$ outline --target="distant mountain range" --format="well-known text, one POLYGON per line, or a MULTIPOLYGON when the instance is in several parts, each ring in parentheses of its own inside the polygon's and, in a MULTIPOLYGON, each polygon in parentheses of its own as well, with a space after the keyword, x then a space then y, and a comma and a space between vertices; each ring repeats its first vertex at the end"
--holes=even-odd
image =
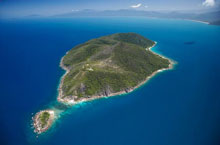
POLYGON ((188 13, 186 12, 173 11, 167 12, 148 11, 136 10, 127 9, 117 10, 109 10, 99 11, 88 9, 84 9, 86 10, 73 11, 73 12, 56 15, 52 16, 53 17, 92 17, 94 16, 98 17, 105 16, 141 16, 145 17, 164 18, 181 19, 185 19, 194 20, 208 22, 209 24, 218 25, 220 24, 220 11, 208 12, 199 13, 193 12, 188 13))

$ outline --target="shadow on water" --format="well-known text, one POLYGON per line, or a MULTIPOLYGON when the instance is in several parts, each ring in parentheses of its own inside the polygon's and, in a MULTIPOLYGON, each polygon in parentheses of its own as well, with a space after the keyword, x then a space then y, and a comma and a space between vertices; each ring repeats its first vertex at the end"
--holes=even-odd
POLYGON ((186 45, 192 45, 196 43, 195 41, 187 41, 183 43, 186 45))

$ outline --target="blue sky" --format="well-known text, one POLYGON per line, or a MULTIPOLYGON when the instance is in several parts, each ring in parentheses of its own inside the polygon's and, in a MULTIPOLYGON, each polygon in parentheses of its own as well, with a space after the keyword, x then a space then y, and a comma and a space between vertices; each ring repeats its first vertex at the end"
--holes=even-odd
POLYGON ((35 14, 46 15, 51 15, 55 14, 68 12, 85 9, 106 10, 128 9, 128 8, 132 9, 143 10, 156 10, 154 11, 166 10, 193 10, 216 9, 219 5, 219 0, 0 0, 0 16, 22 16, 35 14))

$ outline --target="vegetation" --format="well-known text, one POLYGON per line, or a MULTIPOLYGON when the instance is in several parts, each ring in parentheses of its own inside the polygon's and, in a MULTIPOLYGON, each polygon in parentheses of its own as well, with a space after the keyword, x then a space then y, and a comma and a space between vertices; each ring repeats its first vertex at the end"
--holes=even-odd
POLYGON ((145 80, 147 76, 151 75, 153 72, 162 68, 168 68, 169 64, 169 61, 157 55, 146 49, 154 45, 154 42, 138 34, 132 33, 119 33, 91 40, 83 44, 77 46, 68 52, 68 54, 64 56, 63 65, 67 67, 70 71, 65 77, 63 83, 62 90, 63 88, 64 97, 71 96, 77 96, 78 98, 85 97, 90 97, 94 95, 109 95, 109 94, 133 88, 141 82, 145 80))
POLYGON ((41 114, 40 114, 39 118, 40 116, 40 120, 42 127, 43 128, 46 124, 47 126, 47 123, 49 119, 50 115, 48 112, 44 112, 41 114))

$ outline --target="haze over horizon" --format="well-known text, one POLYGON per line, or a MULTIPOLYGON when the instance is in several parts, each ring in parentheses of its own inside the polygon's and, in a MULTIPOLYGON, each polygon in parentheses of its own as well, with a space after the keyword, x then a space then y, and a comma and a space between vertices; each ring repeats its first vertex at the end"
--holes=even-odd
POLYGON ((109 1, 93 0, 94 1, 87 0, 83 0, 79 1, 75 0, 37 0, 39 1, 33 0, 0 0, 0 17, 19 17, 31 15, 40 15, 47 16, 59 14, 72 12, 86 9, 101 10, 110 10, 129 9, 149 11, 204 11, 219 10, 220 0, 177 0, 179 1, 173 0, 168 0, 164 1, 160 0, 113 0, 109 1))

